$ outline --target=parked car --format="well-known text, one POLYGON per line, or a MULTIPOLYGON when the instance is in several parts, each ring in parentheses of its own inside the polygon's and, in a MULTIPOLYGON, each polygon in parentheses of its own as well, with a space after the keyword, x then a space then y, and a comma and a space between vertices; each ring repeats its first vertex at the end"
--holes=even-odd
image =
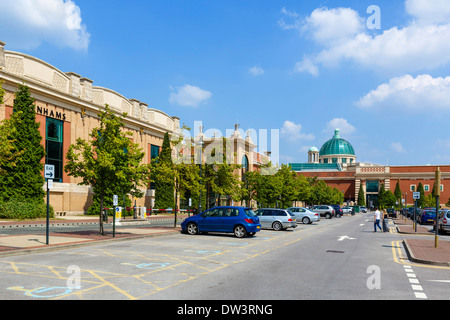
POLYGON ((255 213, 258 217, 262 228, 271 228, 277 231, 284 230, 288 228, 296 228, 297 226, 296 220, 294 215, 287 210, 283 209, 266 208, 256 209, 255 213))
POLYGON ((419 214, 417 219, 418 223, 422 224, 427 223, 434 223, 436 218, 436 210, 434 209, 422 209, 419 214))
POLYGON ((317 205, 313 207, 312 211, 319 213, 321 217, 327 217, 325 218, 330 219, 335 216, 335 211, 332 206, 326 205, 317 205))
POLYGON ((389 217, 397 218, 398 212, 398 211, 393 208, 388 208, 386 209, 388 216, 389 217))
POLYGON ((365 213, 367 213, 367 208, 364 206, 360 206, 360 212, 365 213))
POLYGON ((301 207, 293 207, 286 209, 295 215, 295 216, 297 223, 303 222, 301 223, 305 224, 311 224, 311 223, 320 221, 320 217, 319 213, 314 212, 308 209, 301 207))
POLYGON ((344 214, 348 214, 352 213, 353 210, 354 212, 354 208, 349 206, 346 206, 342 208, 342 210, 344 214))
POLYGON ((233 233, 237 238, 242 238, 248 235, 252 236, 261 229, 261 225, 259 219, 253 211, 252 208, 248 208, 233 206, 225 206, 221 207, 215 207, 197 215, 185 219, 181 224, 182 232, 192 235, 209 232, 233 233))
POLYGON ((438 231, 441 233, 445 233, 450 232, 450 210, 448 209, 443 209, 438 212, 438 231))
POLYGON ((406 217, 409 218, 413 216, 414 214, 414 207, 408 207, 406 211, 406 217))
POLYGON ((335 215, 338 219, 339 218, 343 215, 343 212, 341 208, 340 209, 340 205, 330 205, 335 211, 335 215))

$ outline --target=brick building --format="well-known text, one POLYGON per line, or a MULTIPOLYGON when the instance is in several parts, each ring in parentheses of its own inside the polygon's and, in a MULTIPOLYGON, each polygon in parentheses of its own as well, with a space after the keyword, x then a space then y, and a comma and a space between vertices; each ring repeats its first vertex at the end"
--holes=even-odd
POLYGON ((325 143, 320 150, 313 146, 308 153, 308 163, 291 163, 292 170, 307 177, 315 177, 326 182, 331 187, 335 187, 344 193, 345 202, 356 203, 357 198, 360 188, 364 190, 367 206, 377 206, 378 194, 381 184, 385 184, 385 189, 394 192, 397 182, 408 205, 413 205, 413 192, 417 190, 419 183, 423 184, 425 191, 425 196, 432 192, 435 181, 435 173, 438 166, 441 171, 441 187, 440 203, 446 203, 450 196, 450 165, 387 166, 357 162, 357 158, 353 148, 349 142, 341 138, 338 128, 333 138, 325 143))

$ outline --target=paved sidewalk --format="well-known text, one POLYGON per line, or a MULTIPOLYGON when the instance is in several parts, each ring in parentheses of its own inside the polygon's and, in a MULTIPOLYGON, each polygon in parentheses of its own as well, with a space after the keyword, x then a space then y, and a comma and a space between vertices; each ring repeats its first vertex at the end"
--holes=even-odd
MULTIPOLYGON (((158 226, 152 225, 152 221, 160 221, 162 220, 173 221, 173 215, 169 216, 159 215, 137 220, 129 217, 116 224, 117 227, 121 224, 121 228, 116 228, 114 238, 112 229, 105 230, 105 235, 101 235, 98 230, 80 231, 73 230, 60 232, 52 231, 52 226, 63 226, 95 224, 99 223, 99 219, 86 216, 70 217, 50 221, 49 245, 46 244, 46 220, 44 219, 33 221, 0 221, 0 256, 22 254, 55 250, 72 247, 77 247, 102 242, 135 239, 180 232, 180 228, 158 226), (7 235, 2 235, 1 231, 6 228, 26 228, 29 227, 42 227, 42 231, 34 231, 29 234, 7 235)), ((178 215, 178 224, 182 222, 187 215, 178 215)), ((112 218, 105 224, 112 225, 112 218)))
POLYGON ((438 237, 438 247, 435 249, 435 235, 434 230, 430 230, 430 228, 425 226, 417 225, 417 230, 414 228, 412 219, 407 219, 403 218, 393 219, 394 223, 396 224, 397 230, 400 234, 415 236, 416 235, 421 237, 419 238, 404 239, 404 244, 410 260, 414 262, 434 265, 443 266, 450 266, 450 241, 445 239, 442 237, 438 237))

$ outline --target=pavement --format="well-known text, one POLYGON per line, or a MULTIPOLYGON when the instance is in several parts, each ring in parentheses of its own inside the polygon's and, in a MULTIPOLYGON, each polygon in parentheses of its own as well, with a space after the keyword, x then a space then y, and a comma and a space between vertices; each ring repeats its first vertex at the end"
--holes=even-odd
MULTIPOLYGON (((155 225, 152 223, 163 220, 168 221, 173 221, 173 215, 160 215, 156 216, 151 216, 144 219, 135 219, 128 217, 115 224, 117 227, 114 236, 112 229, 105 229, 105 235, 101 235, 98 229, 86 231, 81 230, 79 231, 73 229, 66 231, 53 231, 52 227, 58 226, 95 225, 99 225, 99 218, 87 216, 74 216, 60 217, 50 220, 49 235, 49 243, 47 246, 46 229, 46 219, 41 219, 30 221, 10 221, 0 220, 0 257, 5 256, 50 251, 102 243, 102 242, 130 240, 147 237, 152 237, 180 232, 180 228, 167 227, 155 225), (28 234, 21 231, 18 235, 2 234, 2 230, 9 229, 29 228, 31 227, 35 228, 28 234), (42 228, 42 230, 36 231, 36 228, 42 228)), ((188 215, 178 215, 178 224, 188 215)), ((112 225, 111 217, 105 224, 112 225)))
MULTIPOLYGON (((71 230, 62 232, 51 231, 51 226, 66 226, 75 225, 98 224, 98 219, 87 216, 75 216, 61 217, 50 222, 49 245, 46 244, 46 220, 22 221, 0 221, 0 256, 23 254, 37 252, 42 252, 80 246, 96 244, 104 242, 129 240, 147 237, 152 237, 180 232, 180 228, 164 227, 152 224, 158 220, 168 220, 173 221, 173 215, 158 215, 136 220, 129 217, 120 221, 121 225, 126 227, 116 228, 114 238, 111 230, 106 230, 104 235, 100 235, 98 230, 82 231, 71 230), (27 227, 42 227, 42 231, 28 234, 6 235, 1 233, 4 228, 25 228, 27 227)), ((450 266, 450 241, 441 238, 436 249, 434 233, 424 226, 417 225, 417 232, 409 219, 399 218, 393 220, 399 234, 412 235, 420 238, 408 238, 403 241, 410 260, 414 262, 442 266, 450 266)), ((178 222, 182 221, 188 215, 178 215, 178 222)))
POLYGON ((418 238, 408 238, 404 240, 405 249, 407 250, 409 260, 418 263, 420 263, 441 266, 450 266, 450 241, 442 238, 444 237, 438 235, 437 248, 436 245, 435 231, 429 226, 423 226, 417 223, 417 229, 414 225, 412 220, 408 218, 401 217, 392 220, 396 226, 398 233, 410 236, 418 236, 418 238))

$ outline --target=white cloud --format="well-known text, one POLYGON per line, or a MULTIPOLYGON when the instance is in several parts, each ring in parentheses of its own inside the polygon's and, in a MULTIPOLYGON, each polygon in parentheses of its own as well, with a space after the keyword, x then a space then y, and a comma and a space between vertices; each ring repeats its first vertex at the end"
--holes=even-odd
POLYGON ((318 76, 319 66, 336 66, 345 61, 351 61, 366 69, 382 72, 399 72, 403 73, 433 69, 446 65, 450 62, 450 7, 449 1, 442 0, 445 4, 441 12, 439 5, 431 5, 426 0, 410 0, 405 3, 407 11, 413 18, 409 24, 403 27, 393 27, 378 34, 369 31, 366 27, 363 19, 355 10, 348 8, 339 8, 335 9, 321 8, 315 10, 305 19, 297 18, 296 22, 289 24, 302 31, 303 35, 317 43, 321 48, 319 52, 306 58, 297 64, 296 70, 300 72, 307 72, 318 76))
POLYGON ((318 8, 311 13, 310 17, 306 18, 305 23, 301 30, 310 34, 314 41, 325 46, 333 46, 337 44, 350 39, 363 30, 364 26, 363 19, 359 17, 357 12, 349 8, 338 8, 334 9, 318 8))
POLYGON ((310 134, 306 134, 301 132, 302 128, 301 124, 297 124, 291 121, 287 120, 288 121, 285 121, 282 128, 281 129, 281 134, 287 137, 291 140, 311 140, 315 139, 314 135, 310 134))
POLYGON ((356 128, 347 121, 346 119, 342 118, 335 118, 333 119, 327 123, 326 129, 323 131, 328 133, 330 132, 334 132, 335 129, 339 129, 341 134, 346 135, 350 135, 356 131, 356 128))
POLYGON ((396 152, 399 153, 404 153, 405 151, 404 147, 403 146, 400 142, 395 142, 391 143, 391 149, 396 152))
POLYGON ((212 97, 212 93, 208 91, 200 89, 199 87, 186 84, 187 85, 173 89, 172 87, 173 92, 171 92, 169 99, 169 103, 176 104, 182 106, 198 107, 201 104, 206 102, 212 97))
POLYGON ((297 62, 295 67, 294 70, 294 71, 301 72, 307 72, 314 76, 318 76, 319 75, 319 71, 317 65, 310 59, 306 57, 301 62, 297 62))
POLYGON ((405 8, 408 14, 416 18, 419 23, 428 24, 447 24, 450 20, 450 2, 447 0, 406 0, 405 4, 405 8))
POLYGON ((426 111, 431 109, 444 110, 450 110, 450 77, 442 78, 443 77, 434 78, 427 74, 414 77, 410 75, 406 75, 401 77, 392 78, 388 83, 381 84, 378 88, 370 92, 359 100, 356 105, 364 109, 377 108, 400 108, 410 110, 422 110, 426 111))
POLYGON ((259 76, 264 74, 265 73, 264 69, 259 66, 255 66, 249 69, 249 73, 254 76, 259 76))
POLYGON ((88 50, 90 35, 87 31, 86 26, 82 23, 81 10, 72 0, 0 0, 0 10, 1 14, 0 25, 0 30, 2 30, 2 40, 6 42, 10 45, 22 49, 30 49, 38 47, 43 42, 47 42, 57 46, 68 47, 80 50, 88 50))

